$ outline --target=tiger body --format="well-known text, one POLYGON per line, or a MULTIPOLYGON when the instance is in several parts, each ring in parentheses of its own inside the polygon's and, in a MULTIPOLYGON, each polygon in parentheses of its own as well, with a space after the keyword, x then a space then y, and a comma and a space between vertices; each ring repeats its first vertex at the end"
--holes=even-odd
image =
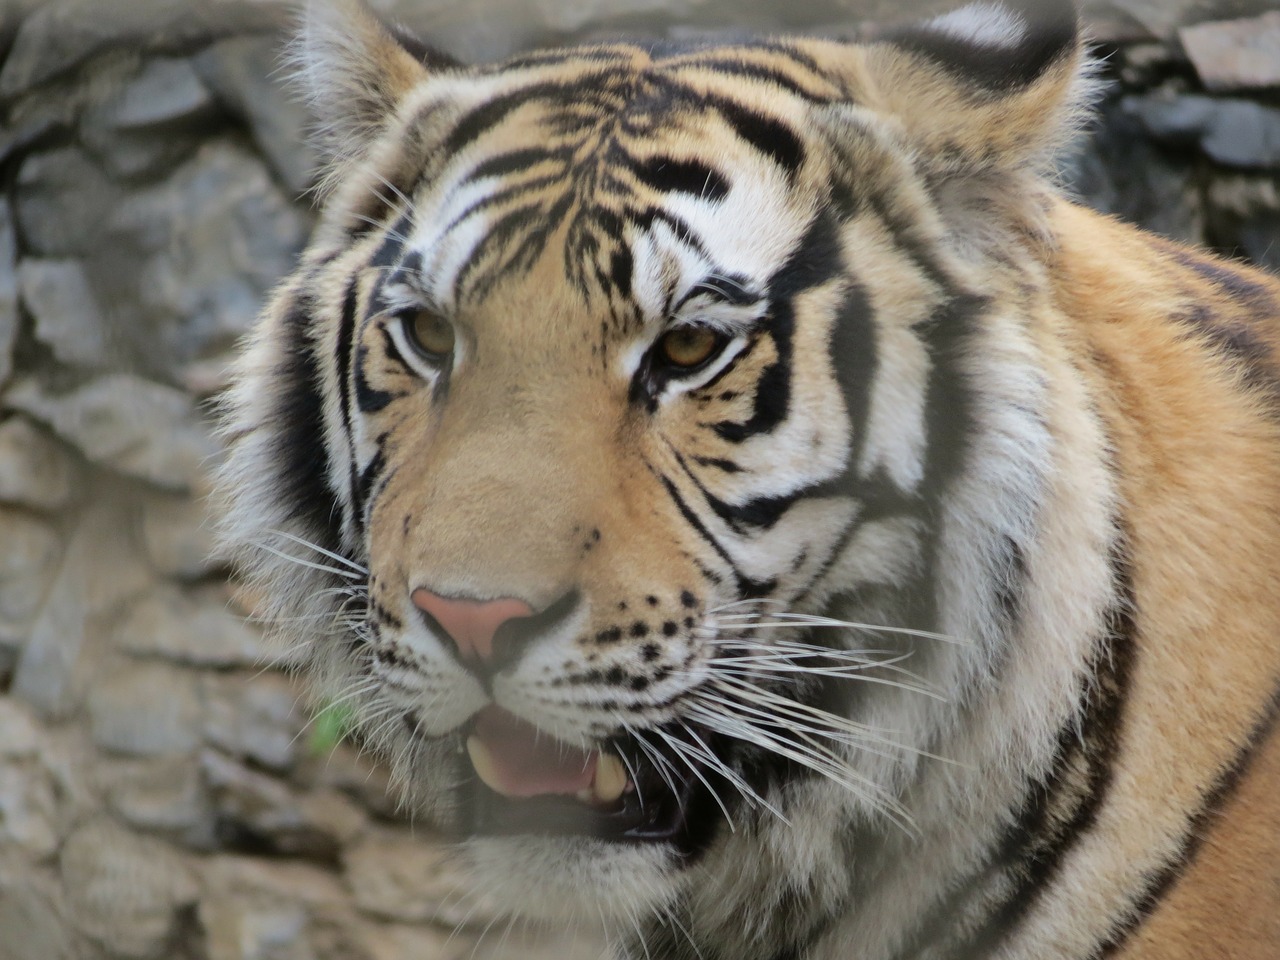
POLYGON ((459 838, 478 891, 515 912, 545 918, 602 917, 620 957, 774 960, 1274 956, 1280 936, 1280 749, 1272 727, 1280 676, 1280 287, 1265 274, 1168 242, 1070 204, 1043 175, 1049 158, 1076 126, 1091 83, 1072 16, 1039 27, 1029 14, 983 3, 866 45, 800 39, 670 50, 623 43, 533 54, 481 69, 416 58, 360 8, 313 9, 299 60, 333 156, 321 226, 249 341, 228 401, 224 536, 323 693, 352 703, 367 735, 391 760, 412 804, 459 838), (538 756, 541 737, 593 774, 525 770, 511 752, 538 756), (610 764, 625 771, 621 797, 596 790, 610 764), (473 611, 520 610, 483 632, 473 611))

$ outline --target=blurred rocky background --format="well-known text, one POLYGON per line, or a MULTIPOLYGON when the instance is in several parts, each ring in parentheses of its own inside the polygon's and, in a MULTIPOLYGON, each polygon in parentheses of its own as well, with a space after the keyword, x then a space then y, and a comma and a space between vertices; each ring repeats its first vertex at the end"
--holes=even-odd
MULTIPOLYGON (((441 960, 600 956, 591 932, 511 930, 498 905, 460 897, 447 851, 388 798, 385 770, 308 719, 310 710, 278 662, 272 662, 226 571, 211 563, 202 498, 215 449, 208 403, 223 385, 226 359, 262 297, 302 248, 314 215, 306 195, 313 159, 303 141, 304 118, 279 79, 277 53, 288 10, 273 0, 53 0, 0 3, 0 792, 0 960, 441 960)), ((1096 125, 1062 175, 1086 202, 1176 238, 1205 243, 1229 255, 1280 267, 1280 9, 1248 0, 1099 0, 1084 7, 1111 82, 1096 125)), ((723 35, 782 28, 849 36, 904 14, 900 0, 404 0, 379 7, 461 58, 490 58, 532 45, 609 34, 723 35)))

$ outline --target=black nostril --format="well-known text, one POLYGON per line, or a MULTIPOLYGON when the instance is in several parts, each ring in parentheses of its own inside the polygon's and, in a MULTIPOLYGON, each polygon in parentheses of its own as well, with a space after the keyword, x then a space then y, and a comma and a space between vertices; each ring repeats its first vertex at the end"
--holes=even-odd
POLYGON ((529 641, 550 632, 572 616, 580 600, 580 593, 576 589, 570 591, 547 607, 531 616, 510 620, 498 627, 493 636, 493 657, 490 665, 491 671, 496 672, 518 660, 529 641))

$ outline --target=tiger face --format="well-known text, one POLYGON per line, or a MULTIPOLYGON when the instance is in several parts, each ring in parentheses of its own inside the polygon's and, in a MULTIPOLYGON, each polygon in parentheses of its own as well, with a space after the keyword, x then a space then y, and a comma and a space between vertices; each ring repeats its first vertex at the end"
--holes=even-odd
MULTIPOLYGON (((982 135, 981 129, 936 132, 893 113, 883 85, 911 55, 907 50, 797 40, 669 50, 620 43, 526 56, 482 69, 416 60, 360 8, 313 10, 300 55, 334 155, 323 221, 296 274, 281 289, 248 350, 231 404, 231 529, 251 576, 267 584, 280 624, 306 622, 307 658, 325 690, 354 706, 364 732, 388 753, 413 799, 443 828, 464 837, 484 889, 536 914, 587 896, 609 915, 661 909, 736 833, 784 829, 817 802, 893 824, 905 819, 898 788, 955 705, 931 708, 931 679, 975 669, 932 632, 951 628, 935 608, 936 516, 976 443, 965 339, 984 309, 983 278, 952 237, 958 228, 916 152, 932 138, 982 135), (815 632, 835 614, 870 628, 823 638, 815 632)), ((1074 33, 1066 32, 1018 94, 1024 110, 1061 105, 1074 79, 1074 33)), ((987 477, 1001 496, 1028 494, 1039 468, 1012 457, 1006 474, 987 477)), ((976 529, 981 564, 1005 564, 1009 532, 976 529)), ((1006 212, 1007 223, 964 229, 966 243, 1031 226, 1006 212)), ((966 102, 941 65, 921 69, 936 94, 966 102)), ((984 584, 966 617, 980 622, 997 587, 984 584)))
MULTIPOLYGON (((414 56, 362 8, 337 3, 311 9, 296 54, 330 156, 321 225, 295 273, 283 283, 248 343, 227 403, 224 532, 249 580, 264 589, 276 632, 299 647, 321 695, 353 705, 362 735, 389 757, 414 806, 459 839, 480 890, 519 913, 597 912, 633 935, 630 956, 835 957, 856 941, 866 958, 901 957, 948 925, 983 943, 985 916, 1009 916, 1043 865, 1070 852, 1062 837, 1092 825, 1126 668, 1121 656, 1134 607, 1118 481, 1102 412, 1107 390, 1085 387, 1076 332, 1066 332, 1053 225, 1067 215, 1043 174, 1046 159, 1073 130, 1088 87, 1073 14, 980 3, 863 45, 788 38, 721 47, 612 44, 530 54, 485 68, 414 56)), ((1028 958, 1082 915, 1050 901, 1028 958)), ((1117 912, 1138 895, 1116 880, 1117 912)), ((1103 889, 1092 874, 1070 889, 1103 889)))

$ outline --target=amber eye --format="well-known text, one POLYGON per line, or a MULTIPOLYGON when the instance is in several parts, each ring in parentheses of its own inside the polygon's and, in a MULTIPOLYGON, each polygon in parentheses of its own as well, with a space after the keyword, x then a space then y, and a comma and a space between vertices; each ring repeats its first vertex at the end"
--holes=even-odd
POLYGON ((419 311, 404 318, 403 327, 406 338, 413 347, 428 360, 438 363, 448 360, 453 354, 455 343, 455 333, 451 323, 432 313, 425 311, 419 311))
POLYGON ((700 366, 712 357, 722 344, 722 336, 713 330, 704 327, 688 326, 670 330, 658 340, 658 347, 661 359, 671 366, 687 370, 700 366))

